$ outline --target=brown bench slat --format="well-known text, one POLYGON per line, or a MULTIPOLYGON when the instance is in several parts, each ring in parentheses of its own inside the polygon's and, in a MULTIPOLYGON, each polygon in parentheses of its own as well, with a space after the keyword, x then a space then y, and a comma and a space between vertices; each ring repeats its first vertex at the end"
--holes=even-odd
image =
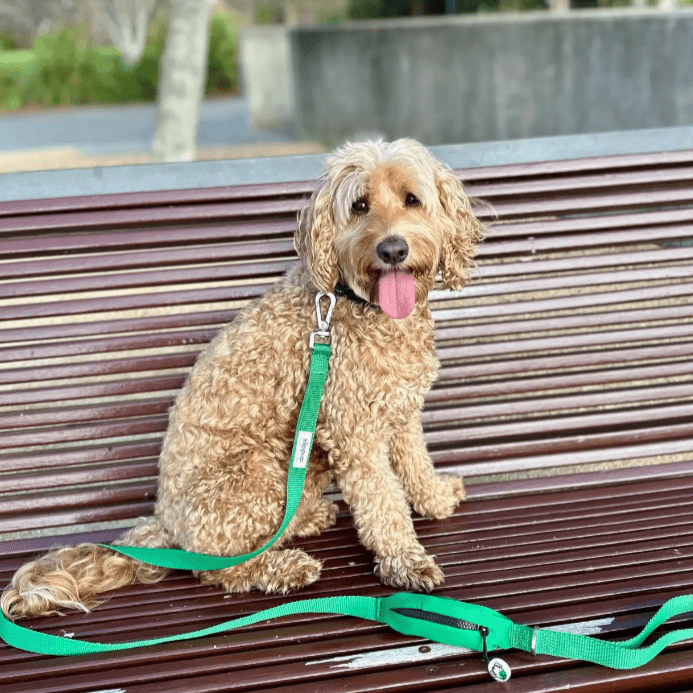
POLYGON ((672 306, 660 305, 655 308, 635 309, 619 309, 615 311, 603 311, 584 314, 555 315, 549 318, 528 317, 520 320, 505 320, 501 322, 479 322, 471 324, 463 321, 451 321, 451 326, 435 328, 437 344, 444 345, 446 341, 479 340, 480 337, 491 338, 509 335, 518 335, 526 333, 552 332, 568 330, 585 330, 596 329, 614 325, 651 323, 655 325, 662 325, 665 321, 682 320, 693 317, 693 304, 678 303, 672 306))
POLYGON ((92 465, 81 467, 52 469, 49 473, 38 474, 33 469, 30 473, 16 474, 6 477, 0 474, 0 493, 16 493, 24 491, 37 491, 62 487, 71 487, 86 484, 102 483, 132 479, 155 478, 158 473, 158 458, 154 457, 147 462, 142 461, 122 462, 116 465, 110 462, 104 465, 92 465))
POLYGON ((154 498, 156 494, 156 481, 150 478, 143 482, 124 481, 74 490, 69 489, 61 493, 48 492, 30 495, 24 494, 8 495, 4 497, 2 506, 0 506, 0 517, 11 516, 16 513, 29 513, 48 508, 84 507, 94 505, 93 499, 98 496, 99 501, 105 505, 130 503, 134 501, 139 503, 154 498))
POLYGON ((465 379, 456 387, 451 387, 447 382, 439 384, 427 394, 427 403, 444 402, 449 394, 461 399, 468 399, 504 395, 514 395, 589 386, 605 386, 632 381, 641 381, 678 376, 691 376, 691 366, 683 360, 668 363, 621 368, 617 370, 583 371, 576 382, 575 372, 559 375, 537 376, 529 378, 515 378, 511 381, 499 380, 488 382, 469 383, 465 379))
MULTIPOLYGON (((444 447, 431 445, 431 455, 435 462, 441 464, 477 464, 488 461, 500 460, 514 470, 520 468, 520 459, 544 456, 535 462, 530 462, 531 467, 542 461, 548 466, 548 455, 562 453, 568 455, 567 463, 571 465, 586 462, 585 456, 589 451, 600 463, 619 454, 629 447, 626 443, 635 444, 670 441, 690 437, 693 432, 693 422, 680 423, 649 428, 643 431, 630 429, 623 431, 614 430, 591 434, 568 434, 561 437, 546 437, 539 439, 500 442, 494 441, 473 445, 471 440, 467 439, 464 431, 446 431, 451 450, 444 447), (460 443, 466 444, 460 448, 460 443)), ((560 466, 559 462, 549 466, 560 466)), ((633 455, 625 455, 624 460, 633 455)))
POLYGON ((661 209, 654 211, 638 211, 630 210, 617 214, 600 214, 565 217, 561 216, 542 218, 532 217, 526 220, 517 220, 507 221, 503 219, 489 223, 486 229, 486 238, 495 240, 492 248, 482 243, 479 249, 480 256, 495 253, 497 246, 519 239, 536 238, 537 236, 570 234, 605 231, 610 230, 614 232, 625 229, 651 227, 652 231, 664 227, 677 234, 677 229, 687 228, 693 216, 693 210, 689 207, 670 209, 661 209))
POLYGON ((23 214, 50 214, 68 211, 91 211, 118 208, 204 203, 238 199, 247 200, 261 198, 308 196, 315 188, 315 181, 297 181, 219 187, 125 193, 114 193, 107 196, 93 195, 3 202, 0 208, 4 216, 13 216, 23 214))
POLYGON ((17 277, 26 278, 68 273, 76 275, 98 271, 145 269, 170 266, 185 266, 198 263, 221 262, 245 259, 256 262, 260 259, 282 256, 295 256, 292 238, 286 240, 238 241, 227 243, 219 242, 208 245, 192 245, 168 248, 164 246, 153 249, 142 249, 136 253, 111 250, 104 251, 99 247, 93 247, 91 253, 42 257, 39 262, 32 258, 5 262, 3 266, 3 279, 17 277))
POLYGON ((4 519, 0 518, 0 532, 6 533, 22 532, 28 529, 40 529, 60 527, 68 527, 83 524, 129 520, 141 516, 152 515, 154 506, 154 501, 144 503, 132 503, 102 507, 80 508, 58 512, 53 510, 50 514, 25 514, 4 519))
POLYGON ((674 283, 630 289, 630 288, 617 291, 600 291, 588 294, 566 295, 554 298, 521 299, 507 303, 465 304, 453 309, 447 308, 453 299, 442 301, 438 311, 434 311, 434 317, 441 321, 453 319, 458 320, 484 319, 488 320, 492 318, 586 308, 593 309, 611 304, 629 304, 676 298, 690 295, 693 284, 687 283, 674 283))
POLYGON ((93 425, 75 425, 63 427, 48 428, 37 431, 13 432, 0 435, 0 444, 3 449, 15 447, 32 447, 37 445, 46 444, 70 443, 103 439, 113 439, 131 435, 136 436, 149 433, 163 433, 167 424, 168 418, 167 414, 162 416, 144 417, 133 420, 110 421, 93 425))
POLYGON ((537 400, 521 399, 496 402, 487 404, 477 403, 468 406, 451 403, 443 407, 425 410, 422 415, 422 421, 426 424, 440 423, 452 420, 459 421, 476 420, 488 417, 515 416, 525 416, 531 413, 542 412, 559 412, 565 410, 580 409, 596 405, 600 407, 623 404, 648 403, 659 400, 689 399, 693 394, 693 383, 677 383, 664 386, 656 386, 633 389, 617 389, 585 394, 573 394, 562 396, 548 396, 537 400))
POLYGON ((134 443, 122 442, 115 446, 88 446, 77 449, 72 448, 65 450, 54 449, 46 452, 33 452, 11 457, 3 454, 0 465, 4 471, 12 472, 34 470, 38 472, 55 467, 65 466, 69 464, 78 465, 102 462, 157 457, 160 447, 159 441, 155 442, 138 442, 134 443))
POLYGON ((517 373, 528 373, 537 371, 544 373, 564 369, 600 368, 609 365, 647 361, 655 361, 688 357, 690 350, 690 344, 683 342, 672 344, 663 344, 658 346, 634 347, 627 346, 616 350, 584 351, 566 354, 528 357, 511 361, 492 361, 450 366, 444 364, 441 370, 441 380, 469 378, 480 378, 517 373))
POLYGON ((5 371, 0 371, 0 384, 10 384, 69 378, 109 375, 136 372, 157 371, 171 369, 190 368, 194 362, 200 350, 189 353, 171 353, 160 356, 154 355, 149 355, 138 358, 118 359, 51 366, 40 366, 9 369, 5 371))
POLYGON ((546 176, 557 177, 561 174, 592 171, 603 172, 606 176, 613 172, 633 168, 668 167, 690 163, 693 159, 693 149, 676 151, 630 154, 614 156, 599 156, 570 159, 509 164, 471 168, 455 169, 464 180, 478 180, 529 177, 530 176, 546 176))
POLYGON ((215 326, 219 328, 233 319, 237 312, 234 308, 226 310, 202 310, 198 313, 178 313, 174 312, 164 315, 114 319, 109 321, 105 320, 97 320, 84 323, 72 322, 65 324, 52 324, 5 329, 0 324, 0 343, 34 341, 39 344, 44 340, 50 340, 119 333, 157 331, 168 329, 189 328, 202 326, 215 326))
MULTIPOLYGON (((0 492, 7 494, 9 513, 13 512, 12 507, 16 494, 33 490, 32 498, 39 499, 39 492, 51 494, 69 489, 77 491, 81 488, 92 488, 95 484, 136 480, 141 484, 145 479, 149 483, 158 476, 158 455, 147 457, 122 461, 63 467, 54 464, 49 470, 42 473, 32 469, 30 473, 17 473, 10 475, 4 472, 0 476, 0 492)), ((49 495, 44 499, 43 506, 54 507, 52 497, 58 497, 49 495)))
POLYGON ((516 263, 505 262, 501 264, 493 264, 488 261, 480 261, 479 275, 485 280, 517 275, 538 274, 546 272, 575 272, 582 270, 593 272, 601 268, 621 268, 625 266, 644 264, 653 265, 657 263, 672 262, 679 263, 693 258, 693 248, 682 247, 670 248, 655 247, 645 251, 595 254, 565 258, 542 260, 533 259, 529 261, 525 259, 516 263))
POLYGON ((37 346, 30 345, 19 347, 0 349, 0 361, 5 362, 39 360, 51 358, 78 356, 82 357, 93 354, 104 354, 142 349, 163 349, 173 347, 208 344, 220 329, 216 326, 212 329, 168 332, 160 332, 131 336, 81 340, 69 342, 53 342, 37 346))
MULTIPOLYGON (((480 462, 461 464, 450 467, 445 467, 446 471, 470 477, 483 474, 494 474, 588 464, 611 462, 620 462, 658 456, 678 455, 684 453, 693 454, 693 443, 689 438, 684 440, 678 439, 661 439, 654 442, 618 446, 614 445, 607 448, 573 451, 568 455, 564 453, 501 458, 496 460, 487 460, 480 462)), ((456 456, 456 452, 441 454, 432 453, 431 457, 436 462, 452 462, 456 456)))
POLYGON ((134 226, 140 227, 156 224, 183 224, 192 222, 201 223, 229 218, 239 219, 244 218, 270 217, 278 215, 291 215, 295 218, 297 211, 305 202, 299 199, 284 199, 270 198, 264 200, 221 202, 212 202, 202 205, 179 205, 171 206, 110 209, 105 209, 99 212, 58 212, 44 216, 32 215, 5 217, 0 217, 0 236, 6 234, 54 232, 64 229, 71 230, 89 228, 95 230, 134 226))
MULTIPOLYGON (((538 351, 548 353, 555 351, 575 350, 611 346, 615 344, 635 344, 640 345, 659 340, 682 340, 690 337, 693 331, 693 323, 683 323, 676 325, 662 325, 637 329, 622 329, 610 332, 602 331, 576 333, 560 337, 554 336, 519 339, 512 343, 505 340, 483 342, 484 357, 495 357, 506 356, 513 353, 518 356, 538 351)), ((447 361, 478 359, 479 351, 479 344, 458 346, 441 346, 438 350, 439 359, 447 361)))
POLYGON ((71 315, 150 308, 171 305, 239 301, 254 298, 266 291, 274 282, 269 282, 265 284, 238 285, 216 288, 194 289, 184 291, 141 293, 132 295, 92 298, 80 298, 73 300, 32 303, 24 305, 10 305, 3 308, 0 320, 11 320, 71 315))
POLYGON ((689 182, 693 180, 693 167, 689 165, 682 165, 664 168, 627 170, 613 173, 598 172, 546 177, 520 181, 516 179, 511 181, 491 182, 474 181, 469 188, 469 193, 476 197, 499 196, 528 196, 543 193, 553 193, 560 191, 572 194, 594 188, 601 191, 607 188, 625 187, 629 188, 654 186, 669 183, 689 182))
POLYGON ((110 382, 46 388, 0 393, 0 405, 16 405, 65 401, 76 399, 121 396, 126 396, 142 393, 163 391, 180 390, 184 383, 186 376, 182 375, 164 375, 156 377, 124 380, 110 382))
MULTIPOLYGON (((292 237, 295 229, 295 218, 263 221, 227 222, 223 224, 210 224, 171 228, 125 231, 70 233, 59 236, 40 237, 31 232, 23 237, 3 239, 1 255, 10 257, 17 254, 38 253, 44 255, 50 252, 73 252, 80 251, 93 252, 96 246, 101 253, 105 249, 142 248, 169 247, 175 245, 198 245, 203 242, 216 241, 222 242, 237 239, 244 242, 261 239, 280 242, 277 247, 286 247, 286 241, 292 237)), ((46 220, 46 228, 50 228, 50 220, 46 220)))
POLYGON ((94 276, 84 276, 57 280, 53 278, 31 281, 33 282, 0 283, 0 298, 6 298, 36 296, 85 291, 109 290, 137 288, 155 286, 165 286, 212 281, 244 280, 259 278, 278 278, 296 263, 296 259, 272 262, 212 265, 196 268, 180 268, 122 273, 94 276))

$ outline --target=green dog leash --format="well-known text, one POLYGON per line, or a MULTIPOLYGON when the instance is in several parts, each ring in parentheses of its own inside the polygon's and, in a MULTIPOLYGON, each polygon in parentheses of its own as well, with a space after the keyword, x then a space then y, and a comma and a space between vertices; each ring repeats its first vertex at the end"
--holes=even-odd
MULTIPOLYGON (((501 682, 510 679, 511 669, 501 658, 489 658, 489 651, 513 649, 587 661, 617 669, 631 669, 647 663, 668 645, 693 637, 693 628, 678 629, 667 633, 648 646, 642 647, 643 642, 659 626, 669 619, 693 610, 693 595, 680 596, 666 601, 637 636, 626 641, 610 642, 586 636, 517 624, 492 609, 443 597, 412 593, 397 593, 384 597, 342 596, 294 601, 211 627, 173 636, 113 644, 102 644, 40 633, 15 624, 0 613, 0 638, 8 644, 30 652, 52 655, 82 655, 141 647, 197 638, 224 632, 263 621, 299 613, 331 613, 351 616, 386 624, 398 632, 476 651, 482 652, 491 676, 501 682)), ((329 338, 331 316, 335 300, 334 295, 318 293, 316 300, 318 330, 310 335, 311 359, 309 379, 299 415, 287 481, 287 498, 284 518, 274 537, 263 546, 248 554, 232 557, 219 557, 185 552, 181 550, 102 545, 117 552, 156 566, 185 570, 217 570, 237 565, 256 556, 271 546, 288 526, 300 502, 322 394, 327 375, 330 350, 329 343, 314 342, 316 337, 329 338), (320 299, 324 294, 330 299, 327 317, 322 317, 320 299)))

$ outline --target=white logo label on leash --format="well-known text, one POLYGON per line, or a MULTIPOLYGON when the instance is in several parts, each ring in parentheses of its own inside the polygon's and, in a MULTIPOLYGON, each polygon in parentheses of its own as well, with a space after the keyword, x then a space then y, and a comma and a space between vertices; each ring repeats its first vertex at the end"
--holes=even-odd
POLYGON ((296 451, 293 464, 293 468, 306 468, 310 453, 313 434, 308 431, 297 431, 296 447, 296 451))

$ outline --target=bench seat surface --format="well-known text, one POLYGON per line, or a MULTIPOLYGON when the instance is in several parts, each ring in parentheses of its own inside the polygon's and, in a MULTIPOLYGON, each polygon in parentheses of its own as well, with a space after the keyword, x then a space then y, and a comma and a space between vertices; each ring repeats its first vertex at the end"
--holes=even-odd
MULTIPOLYGON (((443 595, 490 606, 525 624, 568 624, 608 638, 631 636, 666 598, 691 591, 690 500, 693 416, 691 265, 693 261, 693 152, 672 152, 459 170, 469 194, 490 203, 476 208, 490 229, 478 255, 479 277, 460 295, 437 291, 432 297, 442 375, 428 396, 423 425, 436 467, 466 476, 470 500, 444 523, 416 518, 417 533, 447 574, 443 595)), ((3 203, 0 211, 0 578, 5 585, 15 569, 32 555, 57 543, 111 539, 154 506, 157 455, 172 402, 199 350, 236 311, 271 285, 295 260, 291 240, 297 211, 313 189, 309 182, 3 203)), ((374 624, 339 616, 298 616, 199 641, 83 658, 49 658, 0 647, 0 691, 219 691, 232 690, 345 691, 494 690, 479 656, 402 636, 374 624)), ((258 593, 230 596, 177 572, 159 584, 121 589, 91 615, 71 614, 25 622, 47 632, 103 641, 150 637, 203 627, 284 601, 258 593)), ((685 644, 671 648, 644 668, 624 673, 564 660, 511 653, 506 658, 515 673, 505 688, 515 691, 689 690, 693 650, 685 644)), ((341 594, 387 594, 372 574, 372 557, 360 546, 344 504, 336 527, 299 545, 325 561, 322 579, 294 598, 341 594)))

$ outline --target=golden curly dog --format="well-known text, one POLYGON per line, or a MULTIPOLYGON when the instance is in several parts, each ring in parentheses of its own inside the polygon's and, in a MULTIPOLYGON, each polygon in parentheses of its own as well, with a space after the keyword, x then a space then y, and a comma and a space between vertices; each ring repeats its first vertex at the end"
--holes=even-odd
MULTIPOLYGON (((120 544, 151 547, 178 547, 195 552, 223 555, 245 554, 266 543, 283 519, 287 473, 295 427, 310 368, 309 335, 315 328, 315 291, 334 292, 337 284, 344 285, 333 313, 332 354, 301 504, 289 527, 270 549, 239 567, 199 573, 201 581, 235 592, 257 589, 282 593, 311 584, 319 577, 322 563, 298 548, 281 548, 291 538, 316 535, 335 522, 336 508, 322 493, 334 477, 352 513, 361 543, 375 554, 375 572, 384 583, 398 588, 431 590, 444 581, 443 573, 417 540, 409 508, 428 518, 447 518, 465 497, 462 478, 435 472, 424 442, 420 412, 439 365, 435 352, 433 322, 427 299, 440 271, 444 286, 458 291, 466 284, 481 230, 458 178, 417 142, 405 140, 348 144, 329 157, 317 190, 299 215, 294 244, 301 261, 263 297, 244 308, 201 354, 175 404, 161 453, 158 498, 153 519, 143 519, 120 539, 120 544)), ((19 569, 2 598, 2 609, 9 618, 45 614, 61 608, 91 609, 98 594, 136 581, 155 582, 168 571, 143 564, 90 543, 51 552, 19 569)))

